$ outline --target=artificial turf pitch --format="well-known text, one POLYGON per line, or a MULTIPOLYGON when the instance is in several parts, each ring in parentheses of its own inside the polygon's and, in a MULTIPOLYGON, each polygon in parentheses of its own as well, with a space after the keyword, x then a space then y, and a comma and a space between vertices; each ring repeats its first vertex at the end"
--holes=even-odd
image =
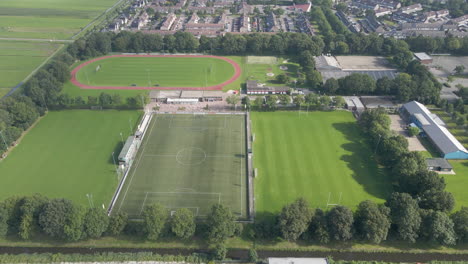
POLYGON ((200 217, 206 216, 212 205, 220 203, 230 207, 233 213, 240 218, 245 218, 247 211, 246 147, 245 138, 245 115, 209 115, 158 114, 153 116, 145 136, 112 212, 125 211, 133 218, 139 218, 145 205, 160 203, 171 211, 181 208, 187 208, 200 217))
POLYGON ((340 111, 332 112, 276 112, 268 113, 256 112, 251 115, 253 132, 255 136, 254 147, 254 167, 258 169, 255 182, 255 198, 257 216, 280 211, 282 207, 300 197, 306 198, 312 207, 326 209, 327 203, 334 204, 339 204, 355 208, 357 204, 366 199, 382 202, 391 193, 391 185, 384 171, 378 167, 373 155, 373 151, 364 138, 354 118, 350 112, 340 111))
POLYGON ((122 145, 120 131, 124 137, 130 135, 130 126, 134 127, 142 114, 138 111, 122 111, 108 110, 102 111, 80 110, 68 110, 66 111, 50 112, 31 129, 24 137, 18 146, 13 149, 6 159, 0 161, 0 200, 13 196, 29 195, 39 193, 52 198, 65 198, 70 199, 82 205, 88 206, 89 202, 86 194, 92 195, 92 202, 99 207, 103 204, 107 207, 118 183, 112 159, 112 152, 116 152, 116 158, 122 145))
POLYGON ((77 72, 77 79, 81 84, 96 86, 109 86, 164 87, 205 87, 220 84, 232 77, 234 73, 234 67, 229 63, 223 60, 215 58, 173 57, 112 57, 93 62, 85 66, 77 72))

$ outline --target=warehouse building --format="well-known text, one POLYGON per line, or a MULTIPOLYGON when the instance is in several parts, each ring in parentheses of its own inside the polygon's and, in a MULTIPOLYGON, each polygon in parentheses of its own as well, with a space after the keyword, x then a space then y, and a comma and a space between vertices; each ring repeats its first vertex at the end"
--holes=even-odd
POLYGON ((468 159, 468 151, 448 130, 445 126, 445 123, 436 115, 432 113, 422 104, 416 101, 412 101, 403 105, 401 112, 402 116, 409 122, 413 123, 423 131, 423 135, 427 136, 427 137, 439 151, 444 159, 468 159))

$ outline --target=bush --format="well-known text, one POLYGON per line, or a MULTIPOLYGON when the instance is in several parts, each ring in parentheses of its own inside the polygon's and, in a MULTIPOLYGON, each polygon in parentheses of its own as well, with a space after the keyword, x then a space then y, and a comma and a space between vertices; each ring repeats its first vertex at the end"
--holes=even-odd
POLYGON ((420 132, 419 128, 417 127, 409 127, 408 129, 408 133, 410 137, 412 137, 417 136, 420 132))

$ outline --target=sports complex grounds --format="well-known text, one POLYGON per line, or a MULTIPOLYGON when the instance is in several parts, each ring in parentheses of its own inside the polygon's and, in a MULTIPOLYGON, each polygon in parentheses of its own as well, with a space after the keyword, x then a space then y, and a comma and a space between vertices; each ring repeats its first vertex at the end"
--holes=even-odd
POLYGON ((242 114, 153 114, 138 151, 117 195, 115 205, 111 208, 112 212, 125 211, 132 219, 139 219, 145 205, 160 203, 172 212, 180 208, 187 208, 200 218, 207 215, 212 205, 220 203, 229 207, 240 219, 248 218, 248 198, 246 128, 246 115, 242 114))

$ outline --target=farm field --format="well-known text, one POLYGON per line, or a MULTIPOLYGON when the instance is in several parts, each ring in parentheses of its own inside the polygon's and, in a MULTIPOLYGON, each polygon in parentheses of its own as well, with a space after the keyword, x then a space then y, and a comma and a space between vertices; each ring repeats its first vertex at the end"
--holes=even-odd
POLYGON ((51 56, 56 49, 60 46, 60 44, 42 43, 11 41, 0 41, 0 94, 8 92, 8 90, 17 85, 22 81, 38 66, 50 56, 51 56))
POLYGON ((193 211, 194 215, 202 217, 207 215, 212 205, 221 203, 231 208, 234 214, 241 218, 245 218, 247 213, 246 147, 245 140, 245 115, 177 115, 161 114, 154 115, 141 146, 112 212, 125 211, 133 218, 139 218, 144 206, 154 203, 160 203, 172 211, 178 208, 187 208, 193 211))
POLYGON ((230 79, 235 73, 234 68, 231 64, 223 60, 217 58, 181 57, 142 57, 114 57, 106 58, 92 62, 79 70, 76 75, 77 80, 82 84, 94 86, 115 86, 122 87, 126 86, 147 87, 204 87, 218 85, 230 79))
POLYGON ((82 205, 88 205, 86 194, 92 194, 94 203, 97 207, 103 204, 107 207, 109 203, 117 185, 117 178, 112 160, 112 152, 116 152, 116 157, 122 146, 120 131, 124 137, 130 134, 130 125, 135 126, 142 114, 138 111, 115 111, 67 110, 69 111, 50 112, 25 135, 21 142, 0 164, 0 173, 2 180, 0 187, 0 200, 15 195, 26 195, 38 193, 54 198, 65 198, 70 199, 82 205))
POLYGON ((95 18, 119 0, 102 0, 98 1, 90 0, 82 0, 78 1, 68 0, 2 0, 0 3, 0 37, 15 38, 65 39, 68 39, 78 32, 95 18))
POLYGON ((254 149, 254 167, 258 169, 258 175, 255 184, 256 210, 257 214, 279 212, 283 206, 301 197, 306 198, 312 207, 326 208, 327 203, 332 204, 341 204, 354 209, 359 202, 367 199, 382 203, 391 192, 391 185, 384 170, 379 168, 373 157, 371 147, 367 145, 352 114, 344 111, 334 112, 312 112, 300 114, 296 112, 252 113, 251 117, 255 136, 254 149))

